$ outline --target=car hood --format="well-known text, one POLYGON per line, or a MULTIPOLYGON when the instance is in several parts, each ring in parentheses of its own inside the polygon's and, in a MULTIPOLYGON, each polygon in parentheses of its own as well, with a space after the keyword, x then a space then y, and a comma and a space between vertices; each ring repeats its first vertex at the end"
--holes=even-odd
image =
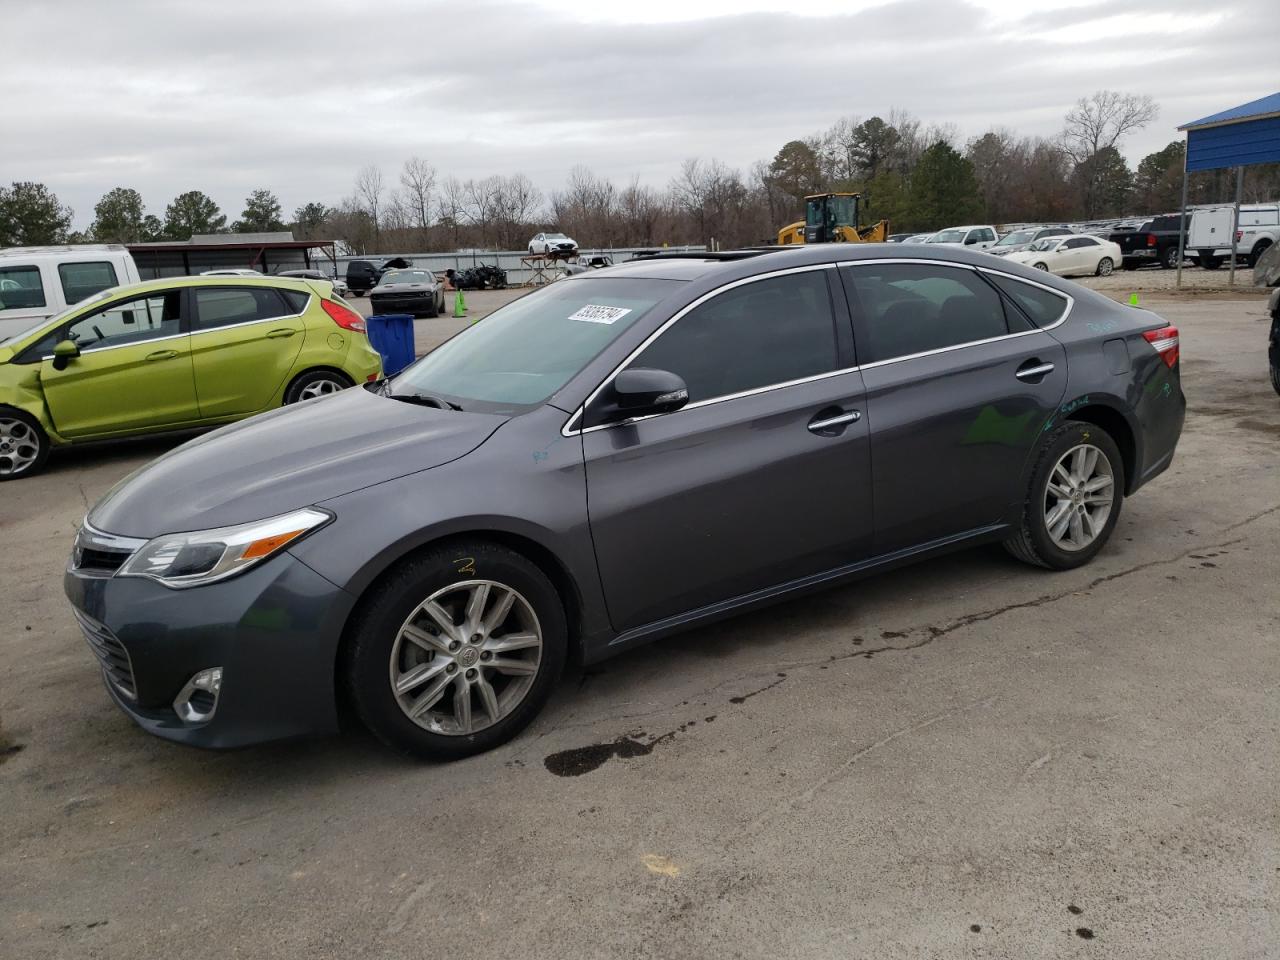
POLYGON ((397 401, 357 388, 243 421, 196 438, 157 459, 118 484, 92 510, 88 518, 95 528, 122 536, 148 538, 168 533, 206 529, 271 517, 452 461, 476 449, 509 418, 502 415, 448 411, 397 401))
POLYGON ((1023 249, 1014 252, 1007 255, 1007 259, 1014 262, 1023 263, 1030 263, 1039 258, 1057 253, 1054 251, 1032 251, 1028 249, 1023 249))
POLYGON ((437 285, 432 283, 422 282, 416 282, 414 283, 403 283, 381 284, 374 289, 370 294, 389 293, 395 293, 426 290, 430 291, 435 289, 437 285))

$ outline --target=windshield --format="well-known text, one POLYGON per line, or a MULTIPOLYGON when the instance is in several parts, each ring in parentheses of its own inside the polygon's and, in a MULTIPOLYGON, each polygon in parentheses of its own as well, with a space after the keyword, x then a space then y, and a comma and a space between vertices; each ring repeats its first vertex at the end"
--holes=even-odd
POLYGON ((381 284, 426 283, 434 282, 434 275, 427 271, 417 270, 408 271, 404 270, 393 270, 385 274, 381 280, 381 284))
POLYGON ((88 306, 107 299, 114 293, 115 288, 109 288, 82 300, 55 315, 32 320, 29 325, 7 336, 0 336, 0 343, 9 344, 22 340, 44 327, 53 325, 88 306))
POLYGON ((567 239, 566 235, 562 233, 549 233, 545 235, 545 239, 550 240, 560 240, 567 239))
POLYGON ((457 335, 395 377, 388 391, 393 395, 429 394, 458 402, 463 408, 502 412, 545 401, 681 282, 668 280, 595 278, 553 283, 508 304, 457 335))
POLYGON ((936 234, 927 242, 940 243, 962 243, 965 237, 965 230, 944 230, 936 234))
POLYGON ((1053 250, 1062 242, 1060 238, 1043 238, 1033 243, 1030 247, 1031 251, 1042 252, 1053 250))
POLYGON ((1019 230, 1008 234, 997 242, 994 246, 1007 246, 1027 243, 1033 239, 1035 231, 1031 230, 1019 230))

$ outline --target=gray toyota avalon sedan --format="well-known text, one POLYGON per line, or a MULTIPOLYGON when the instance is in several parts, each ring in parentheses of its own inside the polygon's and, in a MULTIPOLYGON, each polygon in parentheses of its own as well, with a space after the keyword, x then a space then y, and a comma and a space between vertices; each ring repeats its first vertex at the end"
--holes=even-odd
POLYGON ((552 283, 496 311, 393 378, 220 429, 181 446, 123 481, 90 511, 75 543, 64 586, 114 700, 142 728, 194 746, 227 747, 336 729, 342 701, 384 742, 419 756, 451 759, 496 746, 519 732, 541 709, 567 659, 591 662, 679 630, 955 548, 1001 540, 1018 560, 1059 571, 1088 562, 1108 542, 1125 498, 1170 465, 1184 419, 1177 330, 1152 313, 1114 302, 1073 283, 963 248, 832 245, 647 258, 552 283))

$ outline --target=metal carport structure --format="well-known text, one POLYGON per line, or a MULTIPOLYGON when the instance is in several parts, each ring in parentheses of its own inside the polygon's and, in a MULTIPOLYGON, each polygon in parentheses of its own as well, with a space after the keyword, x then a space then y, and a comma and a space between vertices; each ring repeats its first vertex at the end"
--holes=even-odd
POLYGON ((1240 205, 1243 186, 1243 167, 1250 165, 1280 161, 1280 91, 1273 94, 1180 126, 1178 130, 1187 132, 1187 144, 1185 153, 1177 282, 1181 286, 1182 265, 1186 241, 1186 213, 1189 172, 1234 167, 1238 169, 1232 237, 1230 284, 1234 283, 1240 205))

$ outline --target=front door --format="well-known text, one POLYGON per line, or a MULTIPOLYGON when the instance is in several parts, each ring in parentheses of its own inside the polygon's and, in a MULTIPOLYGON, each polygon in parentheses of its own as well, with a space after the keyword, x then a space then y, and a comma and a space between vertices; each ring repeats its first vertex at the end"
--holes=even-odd
POLYGON ((871 532, 868 448, 861 375, 852 366, 845 309, 833 270, 818 269, 770 277, 730 288, 684 314, 628 365, 672 371, 685 378, 691 403, 676 412, 628 423, 589 428, 583 434, 591 530, 611 618, 616 629, 626 630, 826 571, 863 557, 871 532))
POLYGON ((870 429, 876 553, 887 553, 977 531, 1003 522, 1024 495, 1024 466, 1044 427, 1059 405, 1066 386, 1065 350, 1053 337, 1032 325, 1029 319, 974 268, 937 264, 887 262, 842 267, 854 315, 855 337, 866 387, 866 415, 870 429))
POLYGON ((67 438, 86 438, 182 424, 198 418, 188 336, 182 328, 182 291, 158 291, 111 304, 72 321, 51 339, 72 339, 82 352, 59 371, 50 355, 41 360, 41 383, 52 420, 59 433, 67 438))
MULTIPOLYGON (((300 314, 310 297, 300 292, 282 291, 269 286, 202 286, 192 289, 193 308, 191 345, 196 389, 201 415, 206 418, 242 416, 263 410, 279 391, 291 373, 306 334, 300 314)), ((331 336, 341 339, 343 331, 334 325, 331 336)))

